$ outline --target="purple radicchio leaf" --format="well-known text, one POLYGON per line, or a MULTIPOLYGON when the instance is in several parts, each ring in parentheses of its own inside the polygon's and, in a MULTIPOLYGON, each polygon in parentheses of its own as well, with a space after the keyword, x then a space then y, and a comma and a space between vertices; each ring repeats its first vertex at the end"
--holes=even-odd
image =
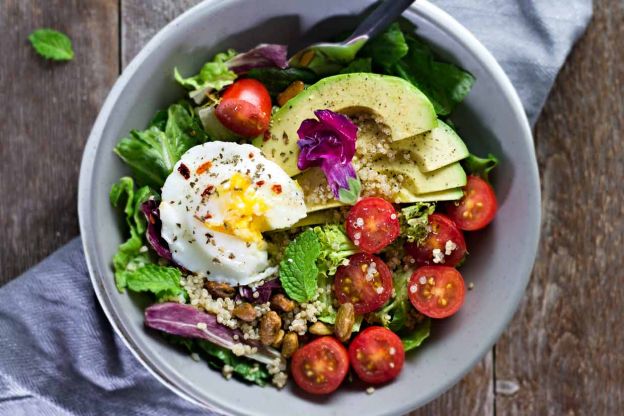
POLYGON ((303 121, 297 132, 299 137, 298 144, 300 151, 298 162, 298 167, 301 171, 311 167, 319 166, 324 173, 334 197, 345 203, 352 204, 356 202, 359 196, 360 184, 353 166, 351 162, 355 153, 358 128, 347 116, 327 110, 316 110, 314 113, 319 120, 307 119, 303 121))
MULTIPOLYGON (((206 340, 220 347, 231 350, 244 339, 242 332, 230 328, 218 323, 216 316, 203 312, 192 306, 173 302, 153 304, 145 310, 145 325, 150 328, 174 335, 189 338, 197 338, 206 340), (239 340, 234 340, 234 335, 238 335, 239 340)), ((266 347, 256 341, 245 341, 246 344, 256 347, 258 352, 246 356, 265 364, 273 364, 278 357, 283 364, 280 353, 271 347, 266 347)))
POLYGON ((141 204, 141 210, 145 216, 147 221, 147 227, 146 236, 147 240, 159 256, 172 262, 172 254, 166 241, 162 238, 161 233, 162 224, 160 218, 158 203, 153 199, 149 199, 141 204))
POLYGON ((269 301, 273 293, 281 289, 282 287, 278 278, 267 281, 261 285, 256 287, 253 287, 249 285, 239 286, 236 296, 236 300, 240 300, 255 303, 265 303, 269 301), (258 293, 258 295, 254 297, 254 293, 258 293))
POLYGON ((260 44, 248 51, 235 56, 226 63, 229 69, 238 74, 244 73, 254 68, 276 67, 284 69, 288 66, 287 55, 287 46, 276 44, 260 44))

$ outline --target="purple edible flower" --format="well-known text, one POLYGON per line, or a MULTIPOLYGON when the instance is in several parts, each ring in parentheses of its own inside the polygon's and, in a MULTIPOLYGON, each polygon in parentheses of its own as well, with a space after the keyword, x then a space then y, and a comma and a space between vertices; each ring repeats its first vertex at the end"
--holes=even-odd
POLYGON ((217 322, 217 316, 203 312, 192 306, 173 302, 150 305, 144 312, 145 323, 147 327, 171 334, 187 338, 197 338, 206 340, 218 346, 231 350, 235 345, 243 342, 257 348, 257 352, 247 356, 265 364, 272 364, 276 358, 281 358, 279 351, 269 347, 265 347, 256 341, 243 341, 244 337, 241 331, 232 329, 217 322), (233 339, 236 334, 238 339, 233 339))
POLYGON ((155 199, 150 199, 142 203, 141 208, 142 213, 145 215, 147 222, 147 229, 146 236, 147 240, 159 256, 172 262, 172 254, 166 241, 162 238, 161 233, 162 224, 160 218, 158 204, 155 199))
POLYGON ((226 63, 229 69, 238 74, 244 73, 254 68, 274 67, 285 68, 288 66, 287 55, 287 46, 276 44, 260 44, 248 51, 235 56, 226 63))
POLYGON ((303 121, 297 132, 299 137, 298 144, 300 151, 297 167, 301 170, 317 166, 321 168, 336 199, 348 204, 354 204, 358 199, 361 186, 351 162, 355 153, 358 128, 347 116, 327 110, 316 110, 314 113, 319 120, 307 119, 303 121))
POLYGON ((245 286, 239 286, 237 295, 236 296, 236 300, 241 300, 253 303, 265 303, 269 301, 272 294, 276 291, 281 289, 282 287, 279 279, 276 278, 271 280, 267 281, 261 285, 254 288, 250 287, 249 285, 245 286), (254 297, 254 293, 258 293, 258 297, 254 297))

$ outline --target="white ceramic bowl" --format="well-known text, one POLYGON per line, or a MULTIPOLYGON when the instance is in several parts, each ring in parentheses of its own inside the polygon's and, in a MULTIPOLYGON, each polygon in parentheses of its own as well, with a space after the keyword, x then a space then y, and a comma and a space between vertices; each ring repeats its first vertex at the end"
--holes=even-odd
POLYGON ((359 13, 372 2, 368 0, 261 0, 208 0, 186 12, 160 31, 128 66, 111 91, 97 119, 86 147, 81 170, 79 196, 80 227, 93 285, 104 310, 114 328, 137 358, 162 382, 181 396, 209 408, 235 415, 385 415, 405 413, 435 398, 454 384, 490 349, 510 320, 524 292, 535 258, 540 226, 540 188, 530 129, 517 94, 505 74, 487 50, 459 23, 431 3, 419 0, 403 16, 417 25, 416 33, 430 42, 441 55, 473 73, 478 80, 466 101, 454 111, 452 119, 471 150, 479 154, 491 152, 501 157, 501 165, 494 174, 494 183, 501 207, 492 227, 468 239, 471 255, 462 271, 467 281, 475 283, 475 290, 468 292, 463 309, 454 318, 434 324, 432 336, 423 347, 408 355, 404 369, 396 381, 377 389, 374 395, 366 395, 362 386, 344 387, 330 397, 307 397, 292 385, 281 391, 229 381, 203 363, 198 363, 143 329, 144 298, 117 293, 110 262, 119 244, 124 240, 122 220, 108 202, 109 187, 128 170, 112 152, 115 143, 132 128, 144 128, 154 113, 180 98, 184 93, 171 79, 175 65, 184 73, 193 73, 213 54, 229 47, 244 50, 262 42, 287 43, 293 52, 307 40, 325 40, 332 35, 354 27, 359 13))

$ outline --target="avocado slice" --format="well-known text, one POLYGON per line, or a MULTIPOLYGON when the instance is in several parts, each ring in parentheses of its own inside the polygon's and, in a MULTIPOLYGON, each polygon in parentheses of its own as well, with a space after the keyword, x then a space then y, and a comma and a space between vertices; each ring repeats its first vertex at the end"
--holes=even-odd
POLYGON ((465 186, 467 181, 466 173, 459 163, 454 163, 431 172, 422 173, 415 163, 397 158, 393 160, 382 160, 374 162, 374 169, 380 172, 384 172, 393 175, 402 175, 404 179, 403 186, 408 192, 418 195, 432 193, 465 186))
POLYGON ((432 130, 416 136, 407 139, 392 143, 391 148, 398 151, 409 152, 416 163, 422 172, 430 172, 459 161, 469 156, 469 152, 465 144, 456 132, 449 125, 438 119, 438 126, 432 130))
POLYGON ((338 223, 340 222, 339 218, 341 217, 340 213, 335 209, 325 209, 309 213, 306 217, 300 220, 294 225, 289 228, 294 228, 313 225, 338 223))
POLYGON ((463 188, 454 188, 447 190, 425 194, 416 195, 411 193, 406 189, 401 189, 394 202, 399 203, 431 202, 440 201, 451 201, 461 199, 463 196, 463 188))
POLYGON ((392 141, 399 141, 433 129, 437 126, 437 118, 432 104, 422 92, 410 83, 398 77, 367 73, 353 73, 332 76, 323 79, 305 90, 290 100, 272 116, 269 138, 259 137, 254 140, 254 144, 262 149, 265 156, 280 165, 291 177, 301 172, 297 167, 297 160, 299 152, 297 144, 298 139, 297 132, 303 120, 315 117, 314 110, 326 109, 347 114, 359 112, 369 112, 390 128, 392 141))

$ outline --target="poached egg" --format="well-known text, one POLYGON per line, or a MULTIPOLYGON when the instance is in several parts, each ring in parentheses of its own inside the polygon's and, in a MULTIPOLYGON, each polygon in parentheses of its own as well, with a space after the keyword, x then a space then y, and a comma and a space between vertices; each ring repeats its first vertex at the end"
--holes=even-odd
POLYGON ((261 232, 290 227, 306 215, 303 191, 278 165, 264 157, 259 149, 251 145, 216 141, 196 146, 187 151, 178 162, 162 187, 162 201, 159 208, 162 224, 162 237, 168 242, 174 260, 189 271, 205 276, 209 279, 234 285, 245 285, 262 279, 276 272, 276 267, 269 267, 267 247, 261 232))

